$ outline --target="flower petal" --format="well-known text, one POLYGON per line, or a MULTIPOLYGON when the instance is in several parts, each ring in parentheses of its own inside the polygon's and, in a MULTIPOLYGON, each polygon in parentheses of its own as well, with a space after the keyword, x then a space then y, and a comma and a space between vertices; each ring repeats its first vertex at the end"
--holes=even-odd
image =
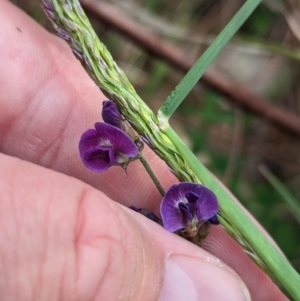
POLYGON ((95 129, 90 129, 82 134, 79 144, 79 149, 81 158, 85 166, 93 171, 102 172, 107 170, 110 166, 117 165, 127 162, 129 158, 135 157, 138 153, 138 148, 127 134, 114 126, 101 122, 103 123, 95 123, 95 129))
POLYGON ((185 201, 184 193, 182 191, 182 186, 180 186, 181 182, 180 184, 176 184, 172 185, 166 193, 162 200, 160 211, 163 222, 164 228, 171 232, 174 232, 180 229, 185 228, 185 222, 184 217, 179 207, 179 203, 185 201))
POLYGON ((114 153, 112 148, 108 146, 103 146, 99 145, 99 136, 96 130, 90 129, 82 134, 80 141, 79 146, 80 155, 83 162, 86 167, 94 171, 101 172, 106 171, 111 165, 115 164, 114 153))
POLYGON ((129 158, 133 158, 137 155, 139 151, 137 147, 129 136, 121 130, 116 127, 106 123, 102 122, 97 122, 96 124, 95 122, 95 127, 98 134, 98 136, 102 142, 110 142, 111 144, 117 152, 121 153, 129 157, 129 158))
POLYGON ((219 223, 219 219, 218 221, 217 215, 214 215, 213 217, 209 219, 209 221, 211 224, 218 225, 219 223))
POLYGON ((92 147, 85 153, 83 161, 86 167, 94 171, 98 172, 102 172, 106 171, 109 167, 114 165, 115 164, 115 160, 114 153, 112 153, 112 148, 108 147, 92 147))
POLYGON ((219 205, 216 196, 211 190, 204 186, 202 186, 201 192, 199 189, 199 198, 196 204, 196 209, 197 207, 196 213, 199 220, 202 221, 211 219, 215 216, 219 209, 219 205))
POLYGON ((193 218, 193 211, 190 209, 192 209, 189 203, 180 202, 178 205, 180 210, 184 217, 185 223, 188 220, 190 220, 190 222, 193 218))
POLYGON ((94 129, 89 129, 83 133, 80 139, 79 146, 80 155, 82 160, 84 161, 84 156, 87 151, 92 147, 96 146, 98 143, 98 134, 96 130, 94 129))
POLYGON ((217 199, 213 192, 201 184, 185 182, 181 182, 181 183, 173 185, 171 187, 166 193, 162 201, 160 211, 162 218, 164 227, 169 231, 174 232, 178 230, 186 227, 185 222, 186 222, 184 216, 182 212, 179 208, 179 203, 183 203, 188 202, 188 199, 190 199, 191 205, 195 203, 196 196, 198 197, 196 202, 196 206, 197 216, 199 221, 208 220, 216 215, 219 208, 218 204, 217 199))

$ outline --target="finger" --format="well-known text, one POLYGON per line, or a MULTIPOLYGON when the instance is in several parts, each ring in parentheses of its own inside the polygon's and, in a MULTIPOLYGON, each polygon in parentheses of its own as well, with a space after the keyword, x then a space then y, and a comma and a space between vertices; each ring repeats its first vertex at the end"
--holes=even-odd
POLYGON ((0 271, 3 276, 0 282, 1 300, 67 300, 143 300, 147 301, 212 300, 249 300, 248 291, 238 276, 227 266, 205 251, 165 231, 159 226, 140 215, 112 201, 102 193, 75 179, 12 157, 0 155, 0 240, 5 243, 0 244, 0 271))
MULTIPOLYGON (((148 175, 144 170, 139 162, 131 163, 128 169, 129 176, 119 168, 114 167, 104 174, 98 174, 88 170, 83 165, 79 156, 78 145, 80 136, 87 128, 91 128, 95 122, 100 121, 103 95, 87 75, 66 44, 48 33, 25 15, 7 2, 2 0, 0 4, 1 9, 0 28, 2 35, 0 43, 3 50, 0 71, 0 92, 2 96, 0 106, 4 111, 0 118, 0 143, 2 152, 60 171, 78 178, 100 189, 117 201, 129 205, 139 204, 141 207, 151 200, 156 211, 160 197, 148 175)), ((154 159, 153 155, 148 155, 149 151, 147 148, 146 153, 153 167, 157 171, 164 186, 168 187, 174 180, 163 161, 154 159)))
POLYGON ((244 282, 245 282, 251 294, 252 300, 259 301, 285 301, 289 300, 272 281, 267 274, 264 273, 248 256, 245 252, 235 240, 225 235, 223 229, 219 227, 212 227, 210 233, 201 246, 206 250, 219 258, 223 261, 239 274, 244 282))

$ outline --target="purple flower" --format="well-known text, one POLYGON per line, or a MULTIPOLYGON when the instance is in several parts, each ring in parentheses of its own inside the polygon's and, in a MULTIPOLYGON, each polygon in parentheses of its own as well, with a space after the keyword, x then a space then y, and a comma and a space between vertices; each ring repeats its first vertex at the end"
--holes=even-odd
POLYGON ((166 193, 162 201, 160 210, 164 227, 169 231, 174 232, 181 229, 185 231, 190 237, 197 235, 198 231, 203 223, 208 222, 215 224, 219 224, 216 215, 219 208, 217 199, 214 193, 203 185, 194 183, 183 182, 178 184, 172 185, 170 189, 166 193))
POLYGON ((135 157, 139 152, 138 148, 127 134, 115 127, 109 124, 101 122, 97 122, 95 125, 95 129, 89 129, 82 134, 79 144, 79 149, 81 158, 85 166, 90 169, 97 172, 103 172, 113 165, 121 165, 126 167, 129 161, 135 157))
POLYGON ((111 100, 107 100, 103 102, 102 115, 102 117, 104 121, 105 122, 119 128, 121 128, 121 124, 122 118, 120 113, 115 103, 111 100))

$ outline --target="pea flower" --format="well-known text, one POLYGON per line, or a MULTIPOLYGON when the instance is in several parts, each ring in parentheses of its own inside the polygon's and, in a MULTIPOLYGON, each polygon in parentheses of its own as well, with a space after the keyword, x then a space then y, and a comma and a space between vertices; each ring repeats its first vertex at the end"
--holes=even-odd
POLYGON ((122 118, 120 113, 115 103, 111 100, 107 100, 103 102, 102 115, 102 117, 104 121, 105 122, 119 128, 121 128, 121 124, 122 118))
POLYGON ((165 195, 162 201, 160 210, 164 226, 168 231, 173 232, 181 229, 188 237, 192 237, 199 235, 201 226, 205 224, 218 224, 217 216, 216 215, 219 209, 218 201, 214 193, 203 185, 194 183, 183 182, 178 184, 172 185, 165 195))
POLYGON ((95 125, 95 129, 89 129, 82 134, 79 144, 79 149, 81 158, 85 166, 90 169, 97 172, 103 172, 113 165, 121 165, 124 169, 132 159, 137 156, 139 151, 138 148, 129 136, 121 130, 116 127, 104 122, 97 122, 95 125))

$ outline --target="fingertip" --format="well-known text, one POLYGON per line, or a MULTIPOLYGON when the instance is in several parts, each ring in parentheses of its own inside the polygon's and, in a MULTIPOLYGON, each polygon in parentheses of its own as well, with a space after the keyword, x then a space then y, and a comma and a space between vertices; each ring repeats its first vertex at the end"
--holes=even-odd
POLYGON ((187 300, 192 301, 198 301, 202 300, 211 301, 220 300, 227 301, 250 301, 251 299, 249 292, 245 285, 239 277, 223 266, 210 263, 206 261, 202 261, 182 256, 171 256, 167 261, 165 269, 164 282, 160 296, 159 301, 166 301, 170 300, 175 301, 183 301, 187 300))
POLYGON ((211 226, 210 233, 208 236, 203 242, 202 247, 210 253, 219 258, 234 270, 246 284, 252 296, 253 300, 262 301, 271 301, 275 300, 280 301, 286 301, 287 299, 278 287, 264 271, 252 260, 238 243, 220 226, 211 226))

